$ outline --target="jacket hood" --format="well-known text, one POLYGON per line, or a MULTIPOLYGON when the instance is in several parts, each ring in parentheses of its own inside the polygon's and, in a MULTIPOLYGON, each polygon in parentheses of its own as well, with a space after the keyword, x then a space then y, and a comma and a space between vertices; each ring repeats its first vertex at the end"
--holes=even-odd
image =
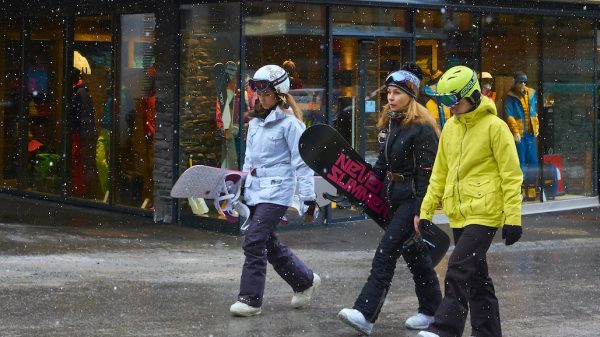
POLYGON ((483 117, 489 114, 497 115, 497 112, 495 104, 491 99, 487 97, 482 95, 481 102, 478 107, 474 110, 470 112, 462 114, 456 115, 453 117, 459 122, 467 126, 471 126, 475 124, 479 120, 483 117))
POLYGON ((256 110, 257 109, 248 111, 248 116, 252 118, 257 118, 261 120, 263 121, 261 122, 267 123, 284 118, 289 114, 284 111, 278 106, 277 106, 272 110, 265 114, 256 110))
POLYGON ((272 110, 266 117, 264 120, 264 123, 268 123, 285 118, 291 115, 282 110, 280 106, 277 106, 276 109, 272 110))

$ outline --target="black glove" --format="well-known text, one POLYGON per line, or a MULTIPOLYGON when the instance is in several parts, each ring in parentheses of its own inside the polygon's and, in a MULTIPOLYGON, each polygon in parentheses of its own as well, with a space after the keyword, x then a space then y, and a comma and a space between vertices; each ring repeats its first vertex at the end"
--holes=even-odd
POLYGON ((415 231, 408 240, 405 241, 403 245, 404 247, 408 247, 415 243, 420 243, 419 247, 426 247, 427 249, 434 248, 430 242, 426 238, 434 235, 430 228, 434 225, 430 220, 424 219, 420 219, 418 223, 419 234, 415 231))
POLYGON ((317 218, 318 216, 318 207, 315 200, 306 200, 308 201, 304 201, 304 205, 308 206, 308 208, 304 213, 304 221, 307 222, 312 222, 316 216, 317 218))
POLYGON ((433 225, 431 221, 426 219, 420 219, 418 225, 422 236, 424 232, 430 232, 430 231, 429 227, 433 225))
POLYGON ((522 228, 521 226, 517 226, 505 224, 502 230, 502 239, 505 239, 505 244, 508 246, 513 244, 519 240, 522 234, 522 228))

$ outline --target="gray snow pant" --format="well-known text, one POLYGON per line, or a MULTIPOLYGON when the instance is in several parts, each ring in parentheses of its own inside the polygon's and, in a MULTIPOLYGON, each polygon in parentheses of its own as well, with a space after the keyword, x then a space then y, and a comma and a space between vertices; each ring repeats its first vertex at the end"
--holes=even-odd
POLYGON ((251 213, 250 224, 246 232, 243 247, 245 257, 241 278, 240 291, 238 297, 239 301, 254 307, 262 307, 268 261, 280 277, 291 286, 294 292, 301 292, 312 286, 313 278, 313 273, 292 251, 279 241, 275 233, 275 229, 281 218, 289 207, 270 203, 262 203, 250 207, 251 213))

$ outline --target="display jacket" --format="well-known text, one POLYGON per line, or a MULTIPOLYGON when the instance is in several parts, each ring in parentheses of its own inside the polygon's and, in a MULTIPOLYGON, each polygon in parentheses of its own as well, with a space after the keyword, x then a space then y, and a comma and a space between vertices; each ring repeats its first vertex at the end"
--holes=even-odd
MULTIPOLYGON (((506 121, 513 135, 518 133, 522 138, 524 135, 526 130, 525 125, 527 123, 523 105, 516 93, 511 90, 508 92, 505 103, 505 112, 507 117, 506 121)), ((529 115, 531 122, 533 134, 536 135, 539 133, 539 122, 537 114, 537 95, 535 90, 530 88, 526 87, 529 95, 529 115)))
POLYGON ((255 175, 248 175, 245 182, 244 200, 247 205, 256 205, 260 203, 271 203, 291 207, 297 180, 299 185, 299 197, 301 201, 315 200, 314 185, 314 173, 304 162, 300 157, 298 145, 299 139, 306 127, 294 116, 285 112, 278 107, 263 118, 256 117, 250 120, 247 135, 245 158, 243 171, 250 172, 255 168, 255 175))
MULTIPOLYGON (((442 129, 439 111, 439 106, 437 102, 432 98, 433 99, 429 99, 426 103, 425 106, 432 116, 436 121, 441 131, 441 127, 442 129)), ((445 106, 442 107, 442 108, 444 112, 444 121, 447 122, 451 116, 452 116, 449 108, 445 106)))
POLYGON ((420 218, 431 220, 440 200, 452 228, 462 228, 472 224, 494 227, 500 227, 505 224, 521 225, 521 186, 523 178, 514 141, 509 129, 505 122, 498 118, 494 102, 483 95, 480 105, 473 111, 453 117, 449 120, 441 134, 439 147, 428 189, 420 210, 420 218))
POLYGON ((415 212, 419 211, 421 203, 426 192, 438 145, 438 139, 435 131, 430 125, 414 123, 409 126, 402 126, 399 120, 390 119, 386 140, 381 144, 378 159, 373 167, 374 171, 385 183, 385 197, 390 205, 396 204, 400 201, 411 198, 416 198, 415 212), (391 181, 387 176, 387 171, 405 176, 405 181, 391 181))

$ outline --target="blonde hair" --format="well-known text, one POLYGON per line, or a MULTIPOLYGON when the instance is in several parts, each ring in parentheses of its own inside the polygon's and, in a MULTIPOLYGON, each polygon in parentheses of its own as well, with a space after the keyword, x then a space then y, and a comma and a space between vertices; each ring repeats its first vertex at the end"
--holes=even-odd
POLYGON ((293 97, 288 93, 280 95, 282 96, 283 103, 279 106, 281 107, 283 111, 283 106, 287 101, 287 103, 290 107, 292 111, 294 116, 300 121, 302 122, 303 120, 303 115, 302 111, 297 104, 293 97))
MULTIPOLYGON (((411 97, 411 99, 406 110, 406 116, 402 119, 401 126, 409 126, 415 124, 423 124, 431 126, 431 127, 439 138, 440 132, 437 123, 426 108, 411 97)), ((381 129, 387 127, 389 120, 386 112, 390 110, 389 105, 385 105, 383 108, 377 124, 377 127, 381 129)))

